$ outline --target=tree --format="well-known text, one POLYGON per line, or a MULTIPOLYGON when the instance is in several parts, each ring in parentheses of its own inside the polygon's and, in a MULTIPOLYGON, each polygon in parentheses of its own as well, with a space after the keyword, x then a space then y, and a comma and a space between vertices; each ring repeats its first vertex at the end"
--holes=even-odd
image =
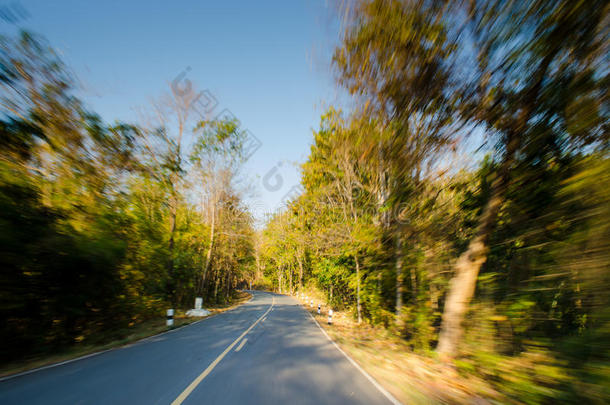
POLYGON ((1 259, 2 263, 0 312, 6 321, 0 329, 0 334, 10 350, 0 350, 1 360, 9 360, 82 343, 88 344, 118 338, 138 322, 161 316, 169 305, 177 309, 192 305, 192 298, 204 288, 214 291, 218 302, 229 300, 238 284, 249 277, 253 262, 253 220, 236 188, 225 184, 222 189, 208 181, 217 175, 229 182, 235 174, 221 175, 223 168, 232 170, 239 165, 222 166, 231 159, 239 160, 243 136, 232 123, 211 122, 196 128, 190 109, 195 99, 192 93, 171 93, 154 105, 152 118, 146 128, 116 121, 110 126, 74 96, 74 79, 56 53, 40 38, 23 32, 18 38, 0 37, 0 44, 0 195, 1 259), (200 269, 212 267, 201 252, 216 245, 213 283, 196 287, 202 276, 200 269), (192 203, 198 191, 217 190, 214 202, 216 210, 210 225, 207 207, 192 203), (190 137, 199 131, 205 147, 194 152, 200 160, 187 160, 194 149, 190 137), (191 179, 205 180, 195 191, 188 184, 191 179), (208 159, 218 164, 210 168, 199 163, 208 159))
POLYGON ((556 156, 589 145, 608 141, 600 101, 594 100, 603 82, 599 80, 595 61, 604 41, 599 35, 598 27, 603 22, 604 8, 602 4, 586 3, 532 1, 528 2, 477 2, 470 12, 476 48, 479 52, 479 70, 476 84, 468 84, 468 89, 477 89, 470 102, 464 102, 465 117, 483 125, 487 133, 499 138, 498 147, 501 162, 495 174, 490 197, 481 215, 475 237, 456 262, 455 273, 446 301, 437 351, 443 356, 450 358, 455 357, 462 332, 461 322, 474 293, 478 272, 487 259, 488 241, 511 180, 511 175, 519 154, 532 155, 532 150, 542 145, 551 148, 556 156), (590 108, 584 117, 574 117, 573 105, 565 102, 571 99, 586 103, 590 108), (570 96, 566 97, 566 88, 570 90, 570 96))
POLYGON ((334 61, 339 71, 339 82, 351 92, 362 97, 364 120, 374 120, 365 137, 371 148, 370 171, 376 180, 372 182, 380 213, 380 221, 391 245, 395 245, 396 293, 396 311, 398 315, 402 304, 402 256, 405 228, 397 218, 398 212, 419 189, 421 179, 434 164, 438 153, 449 144, 456 130, 454 112, 455 98, 452 94, 453 83, 450 75, 456 43, 448 35, 443 18, 447 5, 443 2, 416 1, 410 2, 377 0, 358 2, 346 28, 341 47, 335 51, 334 61))
MULTIPOLYGON (((239 129, 238 123, 235 119, 222 121, 212 120, 199 122, 196 129, 199 134, 190 155, 190 160, 194 165, 196 180, 199 186, 200 194, 200 203, 201 214, 206 216, 206 220, 210 222, 209 243, 199 283, 198 292, 202 293, 211 264, 216 235, 225 231, 219 226, 224 225, 217 220, 225 214, 221 211, 234 195, 235 180, 244 159, 244 153, 243 149, 244 135, 239 129)), ((236 216, 243 215, 240 211, 229 213, 236 216)), ((231 222, 226 226, 231 227, 231 222)))

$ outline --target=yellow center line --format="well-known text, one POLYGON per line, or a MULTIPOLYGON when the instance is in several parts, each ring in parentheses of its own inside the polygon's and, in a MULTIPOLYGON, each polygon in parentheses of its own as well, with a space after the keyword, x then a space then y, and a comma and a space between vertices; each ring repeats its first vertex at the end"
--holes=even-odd
POLYGON ((246 338, 244 338, 234 351, 239 352, 245 344, 246 343, 248 339, 246 338))
POLYGON ((272 297, 272 303, 268 310, 262 315, 245 331, 222 352, 200 375, 174 400, 171 405, 180 405, 192 392, 201 382, 204 378, 208 376, 210 373, 231 350, 247 333, 251 330, 270 312, 274 305, 274 297, 272 297))

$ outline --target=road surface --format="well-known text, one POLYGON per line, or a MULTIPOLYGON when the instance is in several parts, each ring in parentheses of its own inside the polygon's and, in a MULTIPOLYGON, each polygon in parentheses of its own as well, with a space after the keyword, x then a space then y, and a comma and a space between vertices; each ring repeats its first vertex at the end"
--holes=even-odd
POLYGON ((194 324, 117 349, 57 366, 0 381, 0 404, 262 404, 391 404, 390 400, 327 339, 308 313, 291 297, 261 292, 253 292, 253 299, 237 308, 194 324))

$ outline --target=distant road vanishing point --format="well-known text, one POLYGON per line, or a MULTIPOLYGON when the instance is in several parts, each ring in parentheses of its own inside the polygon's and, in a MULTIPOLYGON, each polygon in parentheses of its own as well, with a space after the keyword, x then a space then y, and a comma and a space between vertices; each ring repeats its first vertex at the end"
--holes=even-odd
POLYGON ((0 404, 250 404, 254 405, 287 404, 390 404, 395 401, 359 370, 327 339, 308 313, 291 297, 269 293, 253 291, 253 299, 238 308, 185 327, 138 342, 132 345, 52 367, 3 379, 0 383, 0 404))

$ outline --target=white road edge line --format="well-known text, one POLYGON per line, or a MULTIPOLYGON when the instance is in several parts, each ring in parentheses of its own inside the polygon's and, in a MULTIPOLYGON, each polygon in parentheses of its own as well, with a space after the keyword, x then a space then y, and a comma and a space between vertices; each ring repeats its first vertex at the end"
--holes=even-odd
POLYGON ((272 297, 272 304, 266 312, 262 315, 245 331, 236 339, 194 380, 189 385, 170 405, 180 405, 192 392, 201 382, 208 375, 245 335, 257 325, 272 309, 274 305, 274 297, 272 297))
POLYGON ((303 308, 307 312, 318 327, 326 337, 335 347, 339 351, 347 358, 349 362, 367 378, 393 405, 404 405, 399 401, 390 393, 385 389, 369 374, 348 355, 345 351, 340 348, 336 342, 332 340, 325 330, 323 329, 315 318, 310 312, 303 308))
POLYGON ((0 378, 0 382, 11 379, 30 374, 47 369, 56 367, 74 362, 92 357, 114 350, 119 348, 112 348, 101 351, 78 357, 77 358, 64 361, 48 365, 25 371, 19 373, 6 376, 0 378))
POLYGON ((247 341, 249 339, 245 338, 244 338, 235 350, 235 352, 239 352, 243 347, 247 341))
MULTIPOLYGON (((71 359, 43 366, 18 373, 0 377, 0 382, 30 374, 47 369, 53 368, 99 355, 110 351, 124 349, 144 343, 160 336, 181 330, 212 318, 212 316, 208 316, 203 319, 191 323, 187 325, 164 332, 143 338, 130 343, 97 352, 92 353, 71 359)), ((254 298, 253 294, 248 300, 231 310, 219 313, 217 315, 235 310, 239 308, 243 305, 250 302, 254 298)))

